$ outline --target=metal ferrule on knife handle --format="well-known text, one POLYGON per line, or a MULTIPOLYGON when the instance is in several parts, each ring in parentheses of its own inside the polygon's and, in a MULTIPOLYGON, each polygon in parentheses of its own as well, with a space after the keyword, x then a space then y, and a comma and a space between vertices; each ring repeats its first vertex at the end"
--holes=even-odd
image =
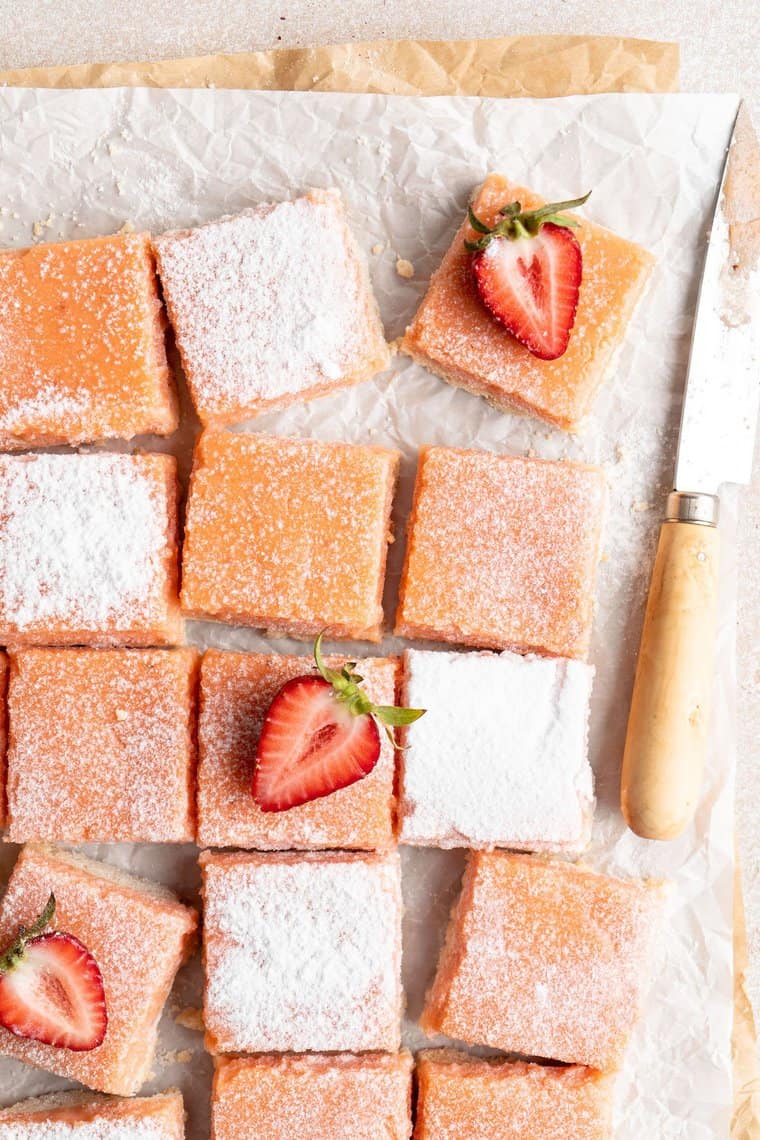
POLYGON ((709 494, 690 492, 672 491, 668 497, 666 510, 665 521, 670 522, 689 522, 713 527, 717 526, 719 519, 719 500, 717 496, 709 494))

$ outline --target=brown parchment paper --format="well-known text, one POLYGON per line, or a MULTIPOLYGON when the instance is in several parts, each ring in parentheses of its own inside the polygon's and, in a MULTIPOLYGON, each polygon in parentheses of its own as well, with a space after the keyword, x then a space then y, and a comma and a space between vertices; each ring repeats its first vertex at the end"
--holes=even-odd
MULTIPOLYGON (((424 95, 479 95, 493 97, 554 97, 611 92, 667 93, 679 90, 679 45, 615 37, 537 36, 452 42, 389 41, 146 62, 81 65, 0 72, 0 85, 59 88, 132 86, 299 90, 424 95)), ((760 1077, 754 1021, 744 982, 747 960, 747 941, 739 869, 735 884, 735 1011, 734 1034, 735 1108, 731 1140, 760 1140, 760 1077)))
POLYGON ((186 87, 212 86, 241 89, 306 90, 422 95, 456 95, 554 97, 569 94, 593 94, 609 92, 672 92, 678 90, 679 54, 678 44, 612 37, 537 36, 486 40, 428 42, 386 41, 136 63, 114 63, 0 72, 0 84, 40 87, 104 87, 125 86, 186 87))

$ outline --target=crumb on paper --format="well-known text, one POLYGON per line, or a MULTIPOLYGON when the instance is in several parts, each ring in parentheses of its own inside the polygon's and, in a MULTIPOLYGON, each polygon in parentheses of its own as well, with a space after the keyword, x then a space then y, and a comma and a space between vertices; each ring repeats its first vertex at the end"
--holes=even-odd
POLYGON ((38 220, 33 224, 32 229, 33 237, 38 238, 48 229, 52 227, 53 221, 52 214, 49 214, 47 218, 38 220))
POLYGON ((530 458, 535 458, 536 456, 536 450, 532 446, 528 448, 527 453, 527 457, 530 458))
POLYGON ((615 451, 614 451, 616 462, 621 462, 625 458, 626 454, 625 450, 619 442, 615 447, 615 451))
POLYGON ((412 278, 415 272, 413 264, 409 260, 402 258, 397 259, 395 267, 397 275, 403 278, 408 279, 412 278))
POLYGON ((371 248, 371 253, 376 256, 383 252, 385 248, 385 243, 377 242, 371 248))
POLYGON ((130 220, 126 220, 117 232, 121 234, 127 234, 135 232, 135 228, 134 223, 130 220))
POLYGON ((599 559, 600 563, 606 563, 610 562, 611 558, 610 553, 605 550, 601 554, 599 559))
POLYGON ((634 512, 641 513, 648 511, 652 509, 652 504, 644 500, 635 500, 632 505, 632 509, 634 512))
POLYGON ((203 1020, 202 1010, 194 1007, 186 1007, 176 1014, 174 1019, 176 1023, 189 1030, 200 1032, 204 1032, 205 1027, 203 1020))

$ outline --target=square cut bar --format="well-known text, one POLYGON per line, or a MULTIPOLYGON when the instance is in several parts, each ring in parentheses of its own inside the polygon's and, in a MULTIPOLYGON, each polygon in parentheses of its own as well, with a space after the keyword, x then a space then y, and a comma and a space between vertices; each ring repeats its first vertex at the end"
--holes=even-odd
POLYGON ((469 858, 459 901, 454 908, 434 982, 428 994, 420 1024, 424 1030, 510 1052, 587 1065, 602 1070, 618 1068, 640 1008, 640 997, 647 978, 653 929, 662 905, 663 886, 640 881, 624 881, 558 860, 545 860, 525 855, 474 852, 469 858))
POLYGON ((402 910, 399 855, 328 854, 213 854, 205 851, 200 857, 203 874, 206 1045, 211 1053, 396 1051, 399 1047, 402 995, 400 974, 402 910))
POLYGON ((0 1140, 184 1140, 185 1133, 183 1100, 180 1092, 172 1091, 148 1097, 125 1100, 115 1099, 75 1091, 56 1093, 38 1097, 0 1110, 0 1140))
POLYGON ((297 200, 262 206, 188 230, 169 232, 156 239, 159 269, 166 301, 194 404, 202 422, 208 426, 228 424, 369 379, 388 365, 389 355, 364 258, 348 226, 340 194, 334 190, 314 190, 297 200))
MULTIPOLYGON (((576 430, 587 414, 598 389, 607 376, 655 261, 646 250, 573 213, 579 227, 573 231, 582 247, 583 266, 578 308, 567 351, 556 360, 540 360, 507 331, 480 300, 471 269, 471 256, 463 242, 478 237, 465 219, 431 282, 417 314, 402 341, 402 350, 446 381, 482 396, 504 411, 526 411, 566 430, 576 430)), ((536 194, 492 173, 477 192, 473 204, 476 215, 489 225, 494 225, 500 208, 518 199, 526 210, 545 204, 536 194)))
POLYGON ((168 368, 164 343, 164 319, 149 234, 119 234, 111 236, 0 252, 0 450, 113 439, 129 439, 142 433, 170 434, 178 424, 176 397, 168 368))
MULTIPOLYGON (((380 732, 381 756, 371 773, 359 781, 332 794, 282 812, 262 812, 252 798, 252 782, 259 737, 268 708, 281 686, 292 678, 314 672, 313 658, 210 651, 203 656, 200 690, 198 796, 198 844, 203 847, 235 847, 265 850, 322 848, 387 849, 394 841, 395 796, 394 791, 395 755, 385 732, 380 732)), ((398 660, 364 658, 357 663, 368 695, 375 704, 395 705, 399 666, 398 660)), ((327 657, 329 667, 340 668, 347 658, 327 657)))
POLYGON ((0 1028, 0 1053, 102 1092, 128 1096, 136 1094, 148 1079, 155 1054, 158 1022, 176 974, 193 949, 197 924, 196 912, 180 903, 168 889, 78 854, 43 844, 29 844, 22 849, 0 906, 0 945, 7 946, 17 935, 20 924, 30 926, 43 909, 52 891, 57 904, 53 928, 77 937, 95 957, 103 975, 109 1026, 102 1046, 88 1052, 75 1052, 20 1038, 0 1028))
POLYGON ((593 594, 607 492, 602 470, 579 463, 558 462, 430 446, 421 451, 409 526, 395 633, 405 637, 439 640, 487 649, 510 649, 576 658, 584 658, 589 646, 593 613, 593 594))
POLYGON ((404 656, 403 706, 427 709, 426 715, 407 729, 401 759, 400 834, 401 842, 420 846, 486 848, 499 847, 576 855, 589 843, 593 812, 593 776, 587 750, 589 703, 594 669, 579 661, 500 653, 452 653, 409 649, 404 656))
POLYGON ((181 630, 177 592, 177 463, 171 455, 79 454, 0 455, 0 643, 11 645, 152 645, 179 641, 181 630))
POLYGON ((382 597, 390 529, 390 514, 399 458, 398 452, 376 447, 207 430, 197 444, 190 487, 183 557, 182 603, 185 614, 286 632, 305 639, 322 632, 328 637, 379 641, 382 621, 382 597))
POLYGON ((418 1053, 416 1071, 418 1088, 414 1140, 547 1140, 612 1140, 612 1095, 613 1077, 582 1066, 550 1066, 494 1060, 481 1060, 453 1050, 434 1050, 418 1053))
POLYGON ((12 653, 9 689, 8 841, 41 840, 69 843, 106 842, 192 842, 195 838, 195 714, 198 655, 194 649, 152 650, 29 649, 12 653))
POLYGON ((411 1111, 412 1057, 408 1052, 394 1054, 334 1055, 265 1055, 247 1058, 218 1058, 212 1098, 212 1140, 295 1140, 299 1137, 312 1140, 407 1140, 411 1135, 411 1111))

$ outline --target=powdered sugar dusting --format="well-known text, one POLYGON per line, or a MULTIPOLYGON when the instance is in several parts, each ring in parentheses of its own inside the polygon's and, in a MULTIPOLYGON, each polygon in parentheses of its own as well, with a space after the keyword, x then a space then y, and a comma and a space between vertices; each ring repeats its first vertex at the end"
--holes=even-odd
POLYGON ((14 653, 9 695, 10 731, 8 763, 8 838, 15 843, 37 838, 70 843, 99 842, 191 842, 194 837, 193 773, 194 763, 193 725, 195 652, 191 650, 39 650, 14 653))
POLYGON ((421 452, 396 629, 401 636, 429 638, 496 649, 512 648, 582 658, 588 650, 593 612, 593 592, 606 499, 606 485, 602 470, 577 463, 548 461, 433 446, 421 452))
POLYGON ((400 871, 397 854, 378 857, 323 857, 206 856, 204 945, 207 979, 204 1020, 219 1052, 396 1050, 400 1039, 400 871))
POLYGON ((428 709, 425 716, 408 728, 402 763, 401 838, 406 843, 446 847, 481 847, 498 846, 578 852, 589 838, 593 802, 593 778, 587 755, 588 715, 593 669, 581 662, 502 653, 464 654, 408 650, 404 659, 404 706, 428 709))
POLYGON ((338 191, 314 191, 307 197, 243 212, 194 229, 166 234, 156 240, 160 274, 170 314, 197 410, 204 421, 230 422, 268 407, 280 406, 299 396, 306 398, 339 385, 365 379, 387 364, 387 353, 366 267, 347 225, 338 191))
POLYGON ((0 456, 0 624, 10 640, 28 638, 51 641, 127 637, 133 631, 157 638, 168 617, 174 507, 166 484, 174 462, 167 457, 108 454, 76 455, 42 455, 23 457, 0 456))
POLYGON ((461 896, 451 920, 445 947, 422 1021, 423 1028, 441 1031, 452 1037, 526 1055, 579 1063, 603 1070, 619 1065, 639 1009, 641 991, 646 979, 655 922, 661 908, 662 890, 639 881, 623 881, 565 863, 503 853, 473 853, 469 859, 461 896))
POLYGON ((94 1120, 71 1123, 58 1121, 4 1124, 0 1118, 0 1140, 177 1140, 178 1132, 161 1120, 139 1119, 134 1118, 118 1120, 94 1120))

